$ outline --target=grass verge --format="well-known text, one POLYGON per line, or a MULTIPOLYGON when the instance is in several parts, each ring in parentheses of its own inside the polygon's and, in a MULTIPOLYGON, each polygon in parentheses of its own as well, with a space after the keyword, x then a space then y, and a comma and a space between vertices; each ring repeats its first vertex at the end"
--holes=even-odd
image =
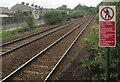
POLYGON ((0 40, 10 37, 14 35, 18 35, 23 33, 33 31, 37 29, 40 29, 44 27, 44 25, 39 25, 41 26, 35 26, 35 28, 34 29, 26 28, 28 27, 19 28, 12 30, 1 31, 0 34, 1 38, 0 36, 0 40))

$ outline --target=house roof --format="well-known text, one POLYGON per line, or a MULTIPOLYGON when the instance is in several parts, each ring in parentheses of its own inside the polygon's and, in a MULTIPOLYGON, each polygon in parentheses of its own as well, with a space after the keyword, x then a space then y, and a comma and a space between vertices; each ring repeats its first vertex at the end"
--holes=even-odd
POLYGON ((10 9, 15 12, 16 12, 17 9, 20 9, 22 11, 32 11, 33 9, 33 8, 27 5, 21 4, 17 4, 10 9))
POLYGON ((0 11, 1 9, 0 13, 3 14, 13 14, 14 12, 9 9, 7 8, 9 7, 0 7, 0 11))

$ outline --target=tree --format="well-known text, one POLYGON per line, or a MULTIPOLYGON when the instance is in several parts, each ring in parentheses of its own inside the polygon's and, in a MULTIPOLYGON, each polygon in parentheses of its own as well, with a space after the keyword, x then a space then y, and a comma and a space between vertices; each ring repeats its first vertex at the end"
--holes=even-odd
POLYGON ((78 4, 74 9, 76 11, 80 10, 85 12, 85 15, 93 15, 97 13, 97 8, 93 7, 89 7, 85 5, 78 4))
POLYGON ((61 10, 47 10, 49 11, 45 12, 44 17, 44 19, 46 23, 51 25, 55 24, 60 23, 65 19, 66 12, 65 12, 61 10))
POLYGON ((79 18, 84 16, 85 15, 85 11, 79 10, 77 10, 71 13, 71 15, 72 18, 79 18))
POLYGON ((80 4, 78 4, 74 9, 74 10, 78 10, 82 9, 82 5, 80 4))
POLYGON ((27 27, 31 28, 29 29, 34 29, 35 27, 35 23, 34 18, 32 14, 33 13, 28 12, 28 16, 26 17, 27 27))
POLYGON ((23 12, 19 9, 17 9, 15 15, 16 17, 17 27, 19 27, 18 23, 20 22, 23 15, 23 12))
POLYGON ((15 14, 16 16, 17 22, 20 22, 21 20, 24 21, 22 19, 24 14, 23 13, 20 9, 17 9, 15 14))
POLYGON ((67 10, 67 8, 68 10, 67 5, 61 5, 63 6, 56 8, 62 10, 67 10))

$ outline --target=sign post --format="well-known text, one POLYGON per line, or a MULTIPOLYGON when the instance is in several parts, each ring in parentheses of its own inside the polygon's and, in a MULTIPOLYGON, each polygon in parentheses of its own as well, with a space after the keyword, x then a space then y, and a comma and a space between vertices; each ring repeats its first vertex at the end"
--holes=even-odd
POLYGON ((107 51, 107 52, 105 56, 106 63, 105 68, 105 73, 106 71, 105 77, 107 81, 108 81, 110 77, 109 68, 109 62, 110 48, 108 47, 115 47, 116 45, 116 7, 114 6, 99 6, 99 46, 102 47, 106 47, 107 51))
POLYGON ((108 46, 107 48, 107 52, 105 56, 106 62, 105 66, 106 64, 105 69, 106 67, 105 72, 105 77, 107 81, 109 80, 110 76, 109 70, 109 66, 110 62, 109 64, 110 60, 109 62, 110 51, 108 46))

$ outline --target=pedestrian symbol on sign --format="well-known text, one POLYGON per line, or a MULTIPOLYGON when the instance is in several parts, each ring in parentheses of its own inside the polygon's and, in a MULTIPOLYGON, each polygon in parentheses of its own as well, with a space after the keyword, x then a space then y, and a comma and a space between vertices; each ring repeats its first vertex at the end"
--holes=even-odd
POLYGON ((103 20, 111 20, 114 16, 114 12, 112 8, 110 7, 106 7, 102 9, 100 14, 103 20))
POLYGON ((110 13, 107 7, 105 15, 106 20, 108 18, 109 20, 110 16, 109 13, 110 15, 110 13))

